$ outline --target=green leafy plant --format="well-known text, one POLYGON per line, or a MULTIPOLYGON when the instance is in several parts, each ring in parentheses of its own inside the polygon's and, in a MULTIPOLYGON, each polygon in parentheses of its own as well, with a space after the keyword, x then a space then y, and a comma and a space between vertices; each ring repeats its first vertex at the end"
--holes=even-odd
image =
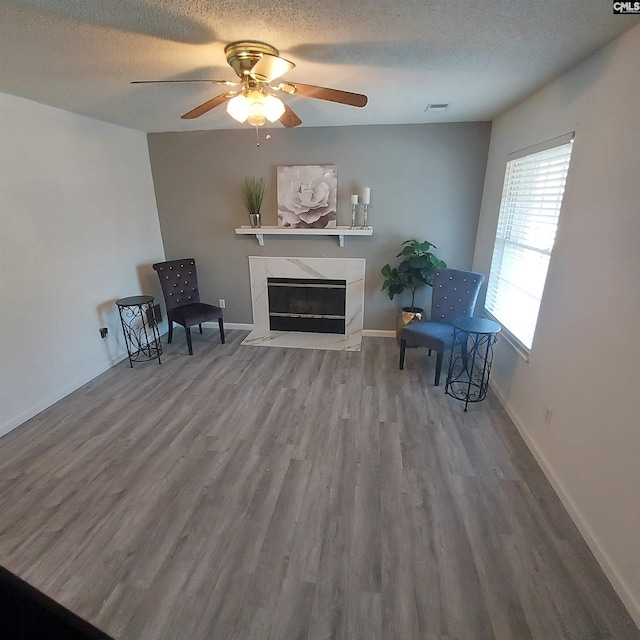
POLYGON ((411 310, 415 309, 415 296, 418 289, 426 285, 432 286, 436 268, 446 268, 446 263, 435 256, 430 250, 438 248, 433 244, 427 241, 419 242, 415 240, 408 240, 403 242, 403 249, 395 256, 404 258, 397 267, 392 268, 389 263, 382 267, 381 272, 385 279, 381 291, 386 291, 391 299, 407 290, 411 291, 411 310))
POLYGON ((245 183, 243 189, 243 195, 244 201, 249 213, 256 214, 260 213, 262 204, 266 191, 266 186, 263 178, 250 177, 245 179, 245 183))

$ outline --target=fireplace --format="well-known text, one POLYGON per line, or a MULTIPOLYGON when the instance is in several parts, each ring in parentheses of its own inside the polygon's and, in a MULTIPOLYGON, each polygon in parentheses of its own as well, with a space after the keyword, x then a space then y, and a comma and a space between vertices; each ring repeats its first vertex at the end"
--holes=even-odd
POLYGON ((345 334, 346 280, 293 278, 267 278, 270 329, 278 331, 294 331, 345 334))
POLYGON ((366 261, 360 258, 336 258, 272 257, 249 256, 249 265, 253 319, 253 330, 243 341, 244 345, 359 351, 361 346, 363 323, 364 285, 366 261), (328 301, 324 296, 329 293, 328 301))

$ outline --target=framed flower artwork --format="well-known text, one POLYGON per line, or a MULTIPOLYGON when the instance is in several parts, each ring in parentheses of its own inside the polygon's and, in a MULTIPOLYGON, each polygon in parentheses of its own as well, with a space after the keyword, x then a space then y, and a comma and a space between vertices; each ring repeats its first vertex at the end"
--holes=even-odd
POLYGON ((303 165, 301 166, 277 166, 277 177, 278 226, 285 228, 328 228, 337 226, 337 176, 336 165, 303 165))

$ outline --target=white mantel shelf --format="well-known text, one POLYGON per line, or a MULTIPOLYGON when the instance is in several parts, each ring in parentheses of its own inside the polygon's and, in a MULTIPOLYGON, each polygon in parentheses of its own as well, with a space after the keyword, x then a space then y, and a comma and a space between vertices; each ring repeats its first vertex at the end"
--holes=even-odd
POLYGON ((314 228, 286 228, 274 226, 264 226, 259 228, 255 228, 247 226, 243 226, 235 229, 236 235, 255 235, 260 246, 264 246, 264 235, 279 235, 283 236, 292 235, 323 236, 337 236, 340 247, 344 247, 344 240, 345 236, 371 236, 373 233, 373 227, 365 227, 353 229, 347 226, 342 226, 318 229, 314 228))

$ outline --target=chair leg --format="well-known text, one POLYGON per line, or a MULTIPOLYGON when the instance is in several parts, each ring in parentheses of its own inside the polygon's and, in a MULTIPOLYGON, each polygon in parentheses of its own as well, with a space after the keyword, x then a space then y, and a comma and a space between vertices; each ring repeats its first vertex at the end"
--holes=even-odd
POLYGON ((189 354, 193 355, 192 341, 191 336, 190 328, 189 327, 185 327, 186 337, 188 346, 189 354))
POLYGON ((219 317, 218 321, 220 334, 221 343, 225 345, 225 335, 224 330, 223 319, 219 317))
POLYGON ((406 346, 406 340, 401 338, 400 345, 399 367, 400 371, 404 369, 404 365, 406 346))
POLYGON ((202 324, 199 324, 199 333, 201 334, 203 333, 202 324))
POLYGON ((173 322, 174 321, 170 320, 168 322, 168 343, 169 345, 172 341, 173 333, 173 322))
POLYGON ((436 366, 435 375, 435 386, 439 386, 441 371, 443 360, 443 352, 437 352, 436 366))

